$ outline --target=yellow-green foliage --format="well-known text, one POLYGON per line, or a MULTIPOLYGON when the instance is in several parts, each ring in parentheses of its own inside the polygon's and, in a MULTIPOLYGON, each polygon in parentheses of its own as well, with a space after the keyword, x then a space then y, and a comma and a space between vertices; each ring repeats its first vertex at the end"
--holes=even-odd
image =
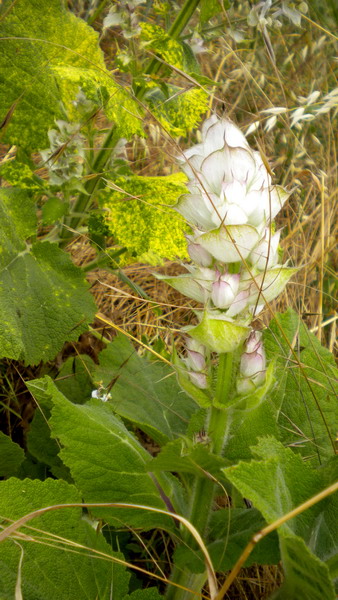
POLYGON ((142 31, 141 38, 146 44, 147 48, 151 49, 165 61, 169 64, 180 69, 183 69, 184 56, 181 44, 170 36, 168 34, 165 30, 158 26, 143 22, 140 24, 142 31))
POLYGON ((189 132, 196 128, 200 124, 201 116, 208 110, 208 102, 209 96, 203 89, 193 88, 181 94, 177 95, 171 100, 156 108, 154 112, 164 129, 173 136, 184 136, 189 132))
POLYGON ((129 139, 135 134, 142 136, 143 132, 142 122, 140 110, 128 91, 119 86, 114 80, 108 71, 89 69, 85 71, 76 67, 65 67, 61 66, 53 69, 60 79, 60 90, 64 105, 66 107, 68 116, 71 120, 79 120, 81 116, 74 104, 74 101, 79 90, 81 88, 88 99, 96 105, 102 106, 107 117, 111 120, 115 122, 121 136, 129 139))
POLYGON ((107 209, 106 217, 109 228, 119 246, 128 248, 128 253, 123 256, 124 264, 135 262, 146 262, 154 265, 163 263, 163 259, 175 260, 188 258, 184 233, 187 229, 184 219, 169 206, 176 203, 179 197, 187 191, 185 186, 186 176, 181 173, 159 177, 150 177, 134 176, 126 178, 120 178, 113 183, 123 189, 124 193, 105 188, 100 194, 100 204, 107 209))
POLYGON ((33 171, 29 167, 29 166, 16 160, 9 160, 0 164, 0 178, 4 179, 9 184, 14 187, 18 187, 33 192, 39 191, 43 190, 45 183, 44 181, 35 177, 33 171))
MULTIPOLYGON (((1 21, 0 52, 0 123, 4 120, 9 111, 13 111, 7 125, 3 131, 2 142, 32 149, 42 149, 48 146, 48 130, 54 127, 55 119, 65 119, 65 109, 68 119, 79 119, 73 104, 81 86, 91 101, 105 109, 107 117, 119 125, 121 137, 129 138, 134 134, 142 134, 142 124, 138 107, 129 94, 117 85, 111 72, 106 68, 103 53, 100 48, 98 34, 82 19, 77 17, 65 7, 67 3, 62 0, 20 0, 16 2, 6 0, 1 21)), ((0 8, 5 4, 0 0, 0 8)))

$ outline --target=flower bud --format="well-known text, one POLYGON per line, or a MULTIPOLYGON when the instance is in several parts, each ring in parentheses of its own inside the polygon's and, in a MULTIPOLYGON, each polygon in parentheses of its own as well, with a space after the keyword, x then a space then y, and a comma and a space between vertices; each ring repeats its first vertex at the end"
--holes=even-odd
POLYGON ((203 371, 206 367, 206 363, 205 356, 206 350, 205 346, 198 341, 190 337, 186 337, 187 353, 187 357, 183 359, 188 371, 187 371, 190 379, 196 386, 202 389, 208 388, 206 375, 203 371))
POLYGON ((196 372, 190 371, 192 372, 188 372, 189 377, 193 384, 197 387, 201 389, 205 389, 208 387, 207 378, 205 374, 204 373, 196 372))
POLYGON ((219 274, 218 278, 212 285, 211 299, 216 307, 220 309, 224 309, 229 307, 233 301, 237 293, 239 284, 240 274, 230 274, 226 273, 222 275, 219 274))
POLYGON ((261 339, 262 335, 259 331, 255 331, 253 330, 250 334, 246 342, 245 352, 249 353, 253 353, 253 352, 262 350, 263 351, 262 343, 261 339))
POLYGON ((185 360, 186 366, 194 371, 200 371, 204 369, 206 365, 205 359, 203 355, 199 352, 196 352, 191 350, 187 350, 187 357, 185 360))
POLYGON ((265 370, 266 365, 265 354, 261 337, 261 333, 257 331, 252 331, 246 343, 245 353, 242 355, 240 369, 241 374, 249 377, 254 375, 265 370))
POLYGON ((204 356, 205 356, 206 351, 206 347, 201 343, 197 340, 189 336, 188 335, 185 339, 187 349, 191 351, 198 352, 204 356))
POLYGON ((246 343, 245 351, 241 357, 240 368, 240 378, 237 383, 237 391, 241 394, 246 394, 250 393, 263 384, 265 380, 266 368, 266 359, 260 332, 256 331, 252 331, 246 343))
POLYGON ((240 370, 241 374, 245 377, 252 377, 257 375, 262 372, 264 380, 265 368, 265 355, 255 351, 251 353, 244 353, 241 358, 240 370))

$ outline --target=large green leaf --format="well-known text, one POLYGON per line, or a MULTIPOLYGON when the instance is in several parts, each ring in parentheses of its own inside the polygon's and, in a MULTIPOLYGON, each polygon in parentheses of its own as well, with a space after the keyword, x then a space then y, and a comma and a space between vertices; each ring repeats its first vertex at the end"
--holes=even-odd
MULTIPOLYGON (((210 538, 212 541, 208 547, 215 569, 219 571, 226 571, 231 569, 242 553, 245 547, 256 533, 266 525, 264 520, 256 508, 245 509, 245 508, 221 509, 212 515, 210 526, 210 538)), ((280 557, 277 534, 273 532, 264 538, 257 544, 244 565, 249 566, 255 563, 262 564, 278 564, 280 557)))
MULTIPOLYGON (((22 597, 26 600, 81 600, 98 598, 108 600, 112 597, 110 590, 114 590, 114 600, 122 600, 128 591, 129 575, 123 566, 99 558, 85 550, 74 552, 74 548, 61 547, 55 540, 48 543, 40 533, 23 527, 21 531, 40 542, 8 539, 0 544, 0 596, 2 600, 12 600, 19 597, 15 592, 18 574, 21 551, 23 555, 21 575, 21 585, 22 597)), ((12 478, 4 482, 0 482, 0 518, 17 519, 34 510, 56 504, 81 503, 81 496, 75 487, 64 482, 49 479, 43 482, 36 480, 19 480, 12 478)), ((92 548, 111 556, 115 556, 110 547, 104 539, 82 515, 80 508, 55 510, 32 520, 28 525, 83 545, 87 548, 92 548)))
MULTIPOLYGON (((46 394, 44 398, 40 393, 39 398, 35 398, 38 405, 36 409, 27 434, 27 449, 31 458, 37 459, 38 463, 45 466, 45 476, 51 472, 55 477, 64 479, 67 481, 71 480, 69 471, 63 463, 58 455, 60 450, 60 445, 56 440, 51 438, 51 430, 48 421, 51 413, 52 403, 50 397, 46 394)), ((28 386, 34 398, 34 386, 30 387, 28 382, 28 386)))
MULTIPOLYGON (((229 480, 237 487, 245 497, 250 499, 261 512, 268 523, 273 522, 310 498, 322 489, 322 479, 319 473, 302 460, 300 456, 287 449, 271 435, 260 439, 258 445, 251 449, 254 454, 263 459, 259 461, 241 462, 235 466, 227 467, 224 471, 229 480)), ((306 511, 297 517, 289 521, 282 526, 283 530, 307 537, 308 528, 313 518, 311 511, 306 511)))
MULTIPOLYGON (((230 481, 243 495, 251 500, 264 517, 268 523, 272 523, 306 501, 326 487, 328 479, 321 472, 313 469, 296 454, 271 437, 261 438, 258 445, 252 448, 253 453, 264 460, 253 460, 249 462, 241 462, 236 466, 225 468, 224 472, 230 481)), ((310 547, 316 548, 316 542, 313 538, 319 522, 326 521, 325 512, 332 507, 329 500, 317 504, 280 526, 278 530, 285 574, 285 584, 277 597, 289 600, 297 600, 301 597, 300 590, 304 590, 304 598, 311 600, 320 600, 320 598, 334 599, 333 587, 330 579, 328 566, 310 551, 310 547), (314 582, 318 579, 318 587, 314 582)), ((327 554, 332 555, 332 547, 327 554)), ((327 522, 332 523, 330 515, 327 522)), ((330 537, 327 544, 332 545, 330 537)))
MULTIPOLYGON (((27 437, 27 448, 30 455, 36 459, 50 471, 55 477, 64 479, 68 481, 70 478, 69 470, 62 462, 59 456, 60 446, 56 440, 51 438, 51 429, 48 421, 50 417, 53 404, 51 398, 50 394, 42 392, 41 388, 38 388, 37 394, 33 383, 28 382, 28 386, 38 406, 31 421, 27 437)), ((74 357, 69 357, 60 370, 55 384, 62 393, 71 401, 77 403, 82 403, 90 398, 93 386, 89 374, 94 364, 88 355, 74 357)))
MULTIPOLYGON (((246 546, 255 534, 267 524, 257 509, 228 508, 219 510, 213 513, 211 518, 208 537, 209 541, 207 547, 213 564, 216 571, 229 571, 238 560, 246 546)), ((245 566, 250 566, 255 563, 262 564, 277 564, 280 560, 280 555, 277 535, 273 532, 261 540, 247 559, 245 566)), ((205 565, 202 553, 193 551, 187 547, 181 545, 175 552, 175 562, 182 568, 188 567, 191 571, 196 573, 204 571, 205 565)))
POLYGON ((317 462, 333 455, 333 442, 338 426, 336 404, 336 396, 338 391, 337 380, 337 372, 332 354, 320 344, 318 340, 305 326, 294 311, 289 310, 285 313, 278 315, 270 324, 269 330, 265 333, 264 342, 269 359, 276 359, 276 378, 277 384, 270 395, 270 400, 276 407, 278 411, 278 420, 281 438, 285 444, 291 444, 306 458, 312 457, 317 462), (294 349, 300 363, 296 363, 288 345, 280 334, 279 327, 281 327, 287 339, 294 349))
POLYGON ((285 535, 281 537, 280 544, 282 558, 285 575, 285 582, 275 596, 273 596, 274 600, 298 600, 302 598, 310 600, 335 600, 336 596, 333 585, 331 581, 328 567, 313 554, 310 551, 302 539, 298 537, 285 535))
POLYGON ((191 417, 198 409, 198 405, 180 389, 174 373, 166 364, 159 362, 152 362, 139 355, 124 335, 119 335, 100 355, 100 365, 95 369, 94 378, 105 386, 109 386, 113 382, 110 392, 111 399, 110 403, 114 412, 136 424, 160 444, 175 439, 186 432, 191 417))
POLYGON ((117 86, 105 66, 103 56, 98 44, 98 34, 82 20, 65 8, 65 3, 60 0, 17 0, 6 0, 1 3, 0 38, 0 123, 6 116, 10 116, 5 128, 4 141, 33 149, 49 146, 47 135, 48 129, 52 129, 55 119, 65 117, 62 102, 68 112, 68 118, 76 117, 73 103, 81 86, 85 88, 89 96, 99 104, 107 104, 109 117, 117 120, 126 136, 141 130, 136 106, 126 93, 117 86))
POLYGON ((279 430, 277 424, 277 412, 274 406, 265 398, 261 404, 250 409, 242 410, 235 407, 231 408, 228 412, 229 434, 227 438, 225 447, 224 454, 230 461, 237 462, 240 460, 248 459, 252 457, 250 448, 252 444, 256 443, 259 437, 266 435, 273 435, 279 438, 279 430))
MULTIPOLYGON (((52 417, 49 421, 53 436, 57 438, 63 447, 59 455, 70 470, 75 483, 82 492, 86 502, 128 502, 168 510, 169 501, 180 514, 185 509, 180 486, 173 476, 160 475, 155 476, 147 471, 148 453, 115 415, 111 406, 99 400, 93 400, 84 405, 76 405, 68 401, 57 389, 51 380, 47 377, 43 379, 30 382, 29 387, 37 398, 49 395, 53 401, 52 417)), ((169 529, 176 529, 172 518, 154 513, 149 510, 123 509, 96 509, 94 513, 114 524, 124 522, 136 526, 150 527, 159 526, 169 529)))
MULTIPOLYGON (((311 529, 311 535, 308 541, 310 549, 322 560, 328 563, 336 564, 337 571, 334 577, 338 578, 338 522, 337 518, 338 512, 338 494, 334 493, 320 503, 320 510, 314 519, 311 529)), ((337 456, 331 458, 326 465, 319 470, 321 476, 323 480, 323 486, 328 487, 333 484, 338 480, 338 465, 337 456)))
POLYGON ((85 329, 95 314, 95 304, 88 290, 88 286, 80 269, 73 265, 69 256, 55 245, 48 242, 37 242, 29 246, 25 240, 35 234, 36 222, 34 201, 25 193, 14 188, 6 188, 0 191, 0 330, 1 355, 9 358, 22 360, 30 364, 35 364, 42 360, 46 361, 54 357, 65 341, 76 340, 85 329))
POLYGON ((7 477, 16 474, 17 471, 24 459, 24 451, 17 443, 13 442, 11 438, 0 431, 0 477, 7 477))

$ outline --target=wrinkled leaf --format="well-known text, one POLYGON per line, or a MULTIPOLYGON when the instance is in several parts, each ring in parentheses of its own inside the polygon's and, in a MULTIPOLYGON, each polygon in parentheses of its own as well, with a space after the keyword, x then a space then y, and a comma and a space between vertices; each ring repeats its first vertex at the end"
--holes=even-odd
POLYGON ((88 290, 89 287, 80 269, 73 265, 69 256, 55 245, 48 242, 37 242, 27 246, 26 239, 35 234, 36 222, 34 201, 24 192, 13 188, 6 188, 0 191, 0 311, 1 315, 0 328, 0 339, 2 355, 14 359, 23 360, 29 364, 35 364, 42 360, 46 361, 54 357, 65 341, 75 340, 87 327, 95 312, 95 304, 88 290))
POLYGON ((55 384, 57 387, 68 399, 77 404, 82 404, 91 397, 91 393, 93 389, 93 384, 91 375, 95 368, 95 364, 89 356, 84 354, 82 355, 69 357, 62 366, 55 380, 55 384))
POLYGON ((146 176, 114 177, 113 186, 109 181, 107 187, 100 192, 99 202, 105 209, 106 222, 117 243, 122 247, 127 248, 128 254, 121 259, 127 262, 146 262, 154 265, 163 263, 163 259, 177 260, 177 258, 184 259, 188 258, 186 240, 184 234, 188 229, 184 219, 173 210, 172 205, 176 203, 179 196, 186 191, 185 182, 187 177, 182 173, 175 173, 167 176, 150 177, 146 176))
POLYGON ((40 465, 45 467, 45 475, 51 471, 55 477, 64 479, 71 482, 69 471, 63 463, 58 455, 60 450, 60 445, 56 440, 51 438, 51 429, 48 420, 50 417, 52 405, 50 395, 41 393, 40 389, 35 387, 33 382, 27 382, 27 386, 33 397, 37 405, 33 418, 30 424, 27 436, 27 449, 31 458, 37 460, 40 465))
POLYGON ((0 23, 0 70, 2 74, 0 89, 0 123, 8 115, 7 123, 3 131, 3 141, 32 149, 49 146, 47 131, 53 127, 55 120, 65 118, 62 102, 68 111, 68 118, 78 120, 79 115, 74 114, 74 102, 81 86, 86 94, 99 105, 106 104, 110 118, 117 119, 124 127, 126 136, 141 131, 141 126, 136 106, 123 90, 115 84, 110 73, 105 66, 103 55, 98 43, 98 34, 82 20, 69 11, 61 0, 20 0, 16 2, 5 0, 2 4, 3 17, 0 23))
POLYGON ((184 439, 180 439, 168 443, 155 458, 149 462, 149 469, 156 471, 166 471, 180 473, 190 473, 201 477, 205 477, 210 473, 217 479, 223 479, 223 475, 220 471, 221 467, 226 465, 226 460, 217 455, 211 453, 209 448, 197 443, 193 445, 187 445, 184 439))
MULTIPOLYGON (((232 568, 253 536, 261 530, 266 524, 263 518, 257 509, 232 508, 219 510, 213 513, 210 521, 208 550, 216 571, 227 571, 232 568)), ((280 557, 277 534, 273 532, 264 538, 257 544, 245 563, 247 567, 253 564, 278 564, 280 557)), ((188 566, 194 573, 203 572, 205 567, 202 552, 193 552, 188 548, 181 546, 175 553, 175 562, 183 568, 188 566)))
MULTIPOLYGON (((62 547, 52 538, 49 545, 38 532, 23 528, 20 531, 41 540, 42 544, 20 539, 17 543, 12 539, 7 539, 0 544, 0 595, 2 600, 14 600, 20 552, 23 548, 22 581, 22 594, 25 600, 59 600, 64 597, 70 600, 101 598, 99 600, 109 600, 111 596, 111 589, 114 588, 114 600, 122 600, 128 590, 129 575, 123 566, 114 564, 110 561, 90 556, 90 551, 70 552, 71 548, 62 547)), ((49 479, 45 481, 19 480, 12 478, 4 482, 0 482, 0 514, 2 518, 17 519, 34 510, 55 504, 82 503, 81 494, 72 486, 63 481, 49 479)), ((28 525, 62 537, 112 556, 115 556, 110 547, 101 534, 94 529, 83 517, 81 508, 69 508, 50 512, 32 520, 28 525)))
POLYGON ((302 538, 286 535, 281 538, 280 543, 281 553, 285 577, 284 583, 278 592, 273 596, 274 600, 298 600, 303 597, 307 600, 335 600, 336 596, 333 585, 331 581, 328 567, 309 551, 302 538))
MULTIPOLYGON (((258 461, 242 462, 235 466, 229 467, 223 471, 232 483, 237 487, 246 498, 250 499, 261 512, 268 523, 276 520, 301 504, 323 489, 322 481, 319 473, 306 464, 299 455, 294 454, 290 449, 286 448, 272 436, 260 438, 258 445, 251 448, 252 452, 263 460, 258 461)), ((313 514, 308 510, 283 525, 281 529, 286 532, 298 534, 306 536, 308 532, 308 527, 313 518, 313 514)))
POLYGON ((150 361, 139 355, 124 335, 119 335, 114 340, 100 355, 100 364, 95 370, 93 378, 97 383, 101 382, 108 390, 111 383, 113 384, 109 392, 111 397, 109 404, 114 412, 134 423, 160 444, 173 439, 186 432, 191 416, 198 410, 198 405, 182 391, 177 383, 175 373, 165 363, 150 361))
POLYGON ((275 407, 266 399, 252 409, 244 410, 239 409, 235 406, 230 408, 229 413, 229 433, 224 451, 226 457, 236 463, 240 460, 249 459, 252 455, 250 449, 252 445, 256 443, 259 437, 267 435, 273 435, 278 438, 280 434, 277 424, 277 412, 275 407))
MULTIPOLYGON (((224 469, 225 474, 231 482, 245 497, 250 499, 269 524, 274 522, 324 489, 327 483, 319 471, 314 470, 298 456, 272 437, 260 438, 259 444, 252 449, 253 453, 264 460, 253 460, 249 462, 241 462, 235 466, 224 469)), ((310 547, 316 547, 312 538, 313 528, 319 520, 325 519, 325 512, 332 503, 327 499, 302 512, 279 527, 278 532, 285 576, 285 583, 275 597, 280 599, 297 600, 301 597, 301 590, 306 590, 304 597, 314 600, 322 598, 334 599, 333 587, 330 579, 328 566, 311 552, 310 547)))
MULTIPOLYGON (((35 396, 48 394, 53 401, 52 417, 49 421, 53 437, 57 438, 63 447, 59 455, 69 468, 75 483, 82 493, 86 502, 123 502, 141 504, 167 510, 167 506, 162 498, 168 498, 175 505, 178 512, 183 511, 183 501, 180 487, 176 479, 171 476, 160 475, 155 478, 148 472, 146 466, 149 459, 148 453, 115 415, 110 405, 99 400, 93 400, 84 405, 76 405, 68 401, 57 389, 51 380, 47 377, 43 379, 34 381, 35 396)), ((162 515, 157 515, 149 510, 117 509, 95 509, 94 513, 114 524, 126 522, 132 526, 175 528, 173 520, 162 515)))
POLYGON ((271 394, 271 400, 277 408, 279 416, 278 420, 280 432, 284 443, 293 445, 295 449, 307 458, 312 457, 316 464, 333 453, 333 442, 338 426, 336 404, 336 395, 338 391, 337 380, 337 372, 334 359, 331 353, 321 345, 315 335, 309 332, 296 313, 289 309, 286 313, 278 315, 271 323, 264 336, 264 343, 268 358, 277 359, 275 376, 277 382, 271 394), (278 324, 280 325, 285 335, 296 354, 299 364, 295 362, 296 358, 292 355, 289 347, 280 334, 278 324))

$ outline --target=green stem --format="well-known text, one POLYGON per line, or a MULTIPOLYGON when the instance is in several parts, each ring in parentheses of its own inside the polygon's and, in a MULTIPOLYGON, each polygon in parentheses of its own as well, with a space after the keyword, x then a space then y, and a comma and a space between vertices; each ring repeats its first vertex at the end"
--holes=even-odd
POLYGON ((186 0, 182 8, 170 28, 168 32, 169 35, 174 38, 178 38, 188 23, 199 4, 200 0, 186 0))
POLYGON ((185 570, 183 570, 174 565, 171 580, 172 581, 181 586, 192 590, 198 590, 197 594, 193 594, 177 587, 169 584, 166 591, 165 598, 167 600, 194 600, 199 598, 199 592, 204 587, 206 580, 206 576, 204 573, 194 574, 185 570))
MULTIPOLYGON (((209 412, 208 434, 212 442, 212 452, 221 456, 227 438, 228 430, 228 412, 226 408, 232 389, 234 377, 233 372, 236 366, 233 353, 220 354, 217 377, 214 403, 209 412)), ((206 543, 208 538, 208 529, 213 510, 214 499, 217 487, 213 480, 206 477, 195 477, 187 518, 196 528, 206 543)), ((175 565, 171 577, 171 581, 200 593, 206 581, 206 574, 193 574, 187 569, 182 570, 175 565)), ((169 585, 166 592, 165 600, 191 600, 191 593, 169 585)), ((189 532, 185 531, 182 534, 182 542, 194 549, 197 550, 197 543, 193 541, 189 532)))
MULTIPOLYGON (((101 179, 101 176, 111 155, 111 152, 119 139, 119 135, 115 126, 112 126, 104 142, 104 145, 98 153, 94 162, 93 169, 93 173, 97 173, 85 184, 86 193, 80 193, 72 209, 72 214, 69 218, 65 220, 65 224, 72 230, 76 229, 82 221, 83 217, 75 215, 80 214, 85 214, 89 206, 92 201, 92 197, 101 179)), ((66 241, 74 234, 65 227, 61 232, 61 238, 66 241)))
POLYGON ((229 394, 232 384, 232 377, 233 361, 234 357, 233 353, 225 353, 219 355, 219 364, 218 368, 217 377, 215 399, 215 404, 227 406, 228 402, 229 394))
POLYGON ((209 436, 213 442, 213 452, 216 454, 221 455, 223 449, 226 441, 227 433, 227 426, 228 414, 225 409, 228 403, 230 393, 232 389, 233 377, 234 357, 233 353, 220 354, 218 368, 214 406, 211 409, 209 424, 209 436), (220 407, 224 405, 224 409, 220 407))

